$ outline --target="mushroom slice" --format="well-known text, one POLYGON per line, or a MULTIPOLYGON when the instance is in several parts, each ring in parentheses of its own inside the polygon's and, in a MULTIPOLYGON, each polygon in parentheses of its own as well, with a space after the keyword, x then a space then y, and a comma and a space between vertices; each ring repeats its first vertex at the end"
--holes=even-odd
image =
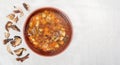
POLYGON ((30 53, 29 55, 29 53, 23 57, 19 58, 16 58, 17 61, 21 61, 22 62, 29 58, 30 53))
POLYGON ((20 30, 16 25, 12 25, 11 28, 16 31, 20 32, 20 30))
POLYGON ((13 20, 15 16, 16 15, 12 13, 8 15, 7 18, 10 18, 8 19, 13 20))
POLYGON ((5 39, 3 40, 3 44, 7 44, 9 42, 13 40, 13 38, 8 38, 10 39, 5 39))
POLYGON ((13 54, 13 53, 9 45, 7 45, 7 50, 12 56, 13 54))
POLYGON ((18 9, 12 11, 15 13, 19 13, 22 12, 18 9))
POLYGON ((27 5, 29 4, 23 3, 24 8, 28 11, 29 11, 29 7, 31 6, 27 5))
POLYGON ((9 38, 10 34, 9 32, 5 32, 5 38, 9 38))
POLYGON ((69 38, 69 37, 70 36, 66 35, 63 40, 65 42, 67 42, 69 38))
POLYGON ((19 19, 18 20, 18 16, 14 18, 13 21, 17 23, 19 19))
POLYGON ((14 6, 15 9, 17 9, 12 12, 16 13, 20 13, 20 17, 22 17, 24 14, 21 8, 14 6))
POLYGON ((10 21, 8 21, 5 26, 5 28, 8 32, 13 23, 10 21))
POLYGON ((25 51, 27 50, 24 48, 20 48, 16 50, 14 50, 14 51, 17 56, 21 56, 24 50, 25 51))
POLYGON ((22 40, 20 36, 14 36, 14 40, 12 41, 11 42, 12 46, 15 47, 20 45, 22 41, 22 40))

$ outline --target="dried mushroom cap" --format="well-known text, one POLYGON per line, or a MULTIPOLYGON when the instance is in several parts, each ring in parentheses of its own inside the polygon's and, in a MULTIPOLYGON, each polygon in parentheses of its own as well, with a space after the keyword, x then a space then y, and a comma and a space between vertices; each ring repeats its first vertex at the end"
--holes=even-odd
POLYGON ((11 28, 16 31, 20 32, 20 30, 16 25, 12 25, 11 28))
POLYGON ((19 13, 22 12, 18 9, 12 11, 15 13, 19 13))
POLYGON ((10 18, 8 19, 13 20, 15 16, 16 15, 12 13, 8 15, 7 18, 10 18))
POLYGON ((14 51, 17 56, 21 56, 24 50, 25 51, 27 50, 24 48, 20 48, 16 50, 14 50, 14 51))
POLYGON ((21 61, 22 62, 29 58, 30 53, 29 55, 29 53, 23 57, 19 58, 16 58, 17 61, 21 61))
POLYGON ((13 38, 8 38, 10 39, 5 39, 3 40, 3 44, 7 44, 9 42, 13 40, 13 38))
POLYGON ((11 42, 12 46, 15 47, 20 45, 22 41, 22 40, 20 36, 14 36, 14 40, 12 41, 11 42))
POLYGON ((5 32, 5 38, 9 38, 10 34, 9 32, 5 32))
POLYGON ((7 50, 12 56, 13 54, 13 53, 9 45, 7 45, 7 50))
POLYGON ((24 3, 23 4, 24 8, 28 11, 30 6, 28 4, 24 3))
POLYGON ((10 21, 8 21, 5 26, 5 28, 8 32, 13 23, 10 21))
MULTIPOLYGON (((6 30, 9 31, 10 27, 12 29, 20 32, 20 30, 16 25, 12 25, 14 24, 10 21, 8 21, 5 26, 6 30)), ((17 22, 19 20, 14 20, 17 22)))

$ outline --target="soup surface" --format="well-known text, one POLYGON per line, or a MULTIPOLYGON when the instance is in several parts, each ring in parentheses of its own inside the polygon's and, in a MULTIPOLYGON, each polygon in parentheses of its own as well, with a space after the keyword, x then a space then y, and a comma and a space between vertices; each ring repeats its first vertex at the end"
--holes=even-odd
POLYGON ((25 25, 25 31, 24 29, 25 38, 27 43, 31 49, 39 54, 43 55, 52 56, 50 55, 55 55, 59 53, 65 49, 68 45, 70 43, 72 32, 71 25, 69 21, 68 22, 68 18, 59 11, 55 9, 49 8, 44 8, 39 10, 38 10, 33 13, 28 19, 25 25))

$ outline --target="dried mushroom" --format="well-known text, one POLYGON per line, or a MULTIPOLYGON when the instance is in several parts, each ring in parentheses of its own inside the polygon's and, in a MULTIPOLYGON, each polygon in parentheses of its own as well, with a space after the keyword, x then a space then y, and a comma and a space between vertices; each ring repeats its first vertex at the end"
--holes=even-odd
POLYGON ((12 46, 15 47, 20 45, 22 41, 22 40, 20 36, 14 36, 14 40, 12 41, 11 42, 12 46))
POLYGON ((5 28, 8 32, 13 23, 10 21, 8 21, 5 26, 5 28))
MULTIPOLYGON (((6 50, 12 55, 17 55, 18 58, 16 58, 17 61, 21 61, 22 62, 28 58, 29 58, 29 53, 23 56, 24 57, 19 57, 23 55, 21 54, 25 54, 22 52, 26 51, 26 48, 21 48, 21 47, 17 49, 14 49, 14 47, 19 46, 22 42, 22 38, 19 36, 14 36, 14 38, 10 38, 10 34, 12 34, 8 31, 10 31, 10 29, 20 32, 20 30, 16 24, 19 20, 19 17, 21 17, 25 14, 24 13, 21 8, 14 6, 14 8, 13 12, 7 15, 6 18, 8 18, 8 22, 6 23, 5 28, 6 30, 4 34, 5 38, 3 41, 4 46, 6 43, 6 50), (8 44, 9 43, 11 44, 8 44)), ((29 8, 28 4, 24 3, 23 5, 26 10, 30 10, 29 9, 28 6, 29 8)))
POLYGON ((19 19, 18 20, 18 16, 14 18, 13 21, 17 23, 19 19))
POLYGON ((7 50, 12 56, 13 54, 13 53, 9 45, 7 45, 7 50))
POLYGON ((26 60, 28 58, 29 58, 30 53, 29 55, 29 53, 23 57, 19 58, 16 58, 17 61, 21 61, 22 62, 26 60))
POLYGON ((12 11, 15 13, 19 13, 22 12, 18 9, 12 11))
POLYGON ((23 4, 24 8, 28 11, 30 6, 28 4, 24 3, 23 4))
POLYGON ((11 20, 13 20, 15 16, 15 14, 11 13, 13 14, 10 14, 6 17, 9 18, 11 20))
POLYGON ((27 50, 24 48, 20 48, 16 50, 14 50, 14 51, 17 56, 21 56, 24 50, 25 51, 27 50))
POLYGON ((5 32, 5 38, 9 38, 10 34, 9 32, 5 32))
POLYGON ((20 32, 20 30, 16 25, 12 25, 14 24, 10 21, 9 20, 5 26, 5 27, 8 32, 10 28, 19 32, 20 32))
POLYGON ((7 44, 9 42, 13 40, 13 38, 8 38, 10 39, 5 39, 3 40, 3 44, 7 44))
POLYGON ((24 14, 21 8, 14 6, 15 9, 17 9, 12 12, 16 13, 20 13, 20 17, 22 17, 24 14))
POLYGON ((20 32, 20 30, 16 25, 12 25, 11 28, 16 31, 20 32))

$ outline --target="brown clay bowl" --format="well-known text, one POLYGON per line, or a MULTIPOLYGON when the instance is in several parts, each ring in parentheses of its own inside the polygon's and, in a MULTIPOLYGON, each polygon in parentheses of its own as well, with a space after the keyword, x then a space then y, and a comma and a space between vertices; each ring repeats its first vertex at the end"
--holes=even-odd
POLYGON ((25 41, 28 46, 31 50, 39 55, 48 56, 52 56, 57 55, 64 51, 69 45, 72 38, 72 27, 71 22, 66 14, 65 14, 61 11, 55 8, 49 7, 43 7, 45 8, 40 8, 36 10, 28 16, 27 20, 25 21, 24 28, 23 32, 25 41), (30 42, 30 39, 28 37, 27 29, 30 27, 28 26, 31 21, 30 20, 33 16, 41 12, 45 11, 46 10, 51 11, 55 13, 61 17, 64 21, 63 22, 63 26, 64 24, 65 23, 67 27, 67 30, 66 34, 68 34, 69 38, 68 39, 65 43, 64 46, 63 46, 57 50, 55 51, 46 52, 42 50, 38 49, 34 47, 32 42, 30 42))

